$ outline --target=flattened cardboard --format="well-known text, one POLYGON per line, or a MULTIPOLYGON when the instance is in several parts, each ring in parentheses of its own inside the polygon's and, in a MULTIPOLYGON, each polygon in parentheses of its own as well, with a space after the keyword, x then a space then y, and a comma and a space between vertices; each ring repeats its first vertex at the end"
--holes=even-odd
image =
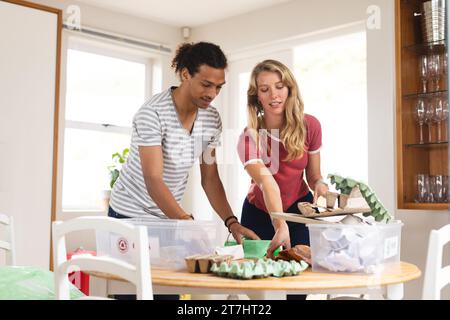
POLYGON ((271 217, 274 218, 280 219, 293 222, 307 224, 333 224, 334 222, 325 221, 312 218, 307 218, 299 214, 287 213, 270 213, 271 217))

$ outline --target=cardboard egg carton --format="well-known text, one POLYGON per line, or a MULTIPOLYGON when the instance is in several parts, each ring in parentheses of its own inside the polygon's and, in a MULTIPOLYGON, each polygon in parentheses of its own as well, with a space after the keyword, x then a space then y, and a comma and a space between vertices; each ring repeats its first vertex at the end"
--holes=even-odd
POLYGON ((332 216, 371 212, 371 208, 367 204, 357 187, 352 189, 349 195, 332 192, 327 192, 326 197, 318 197, 317 205, 306 202, 302 202, 298 203, 298 207, 302 215, 307 218, 328 217, 332 216))
POLYGON ((199 254, 186 257, 185 260, 187 267, 188 271, 192 273, 209 273, 211 268, 212 264, 216 263, 220 264, 222 262, 230 263, 233 258, 233 255, 226 255, 208 254, 206 255, 202 254, 199 254))
POLYGON ((341 195, 344 194, 349 194, 349 202, 353 195, 357 195, 361 198, 365 200, 365 203, 369 206, 370 210, 368 212, 364 212, 364 216, 372 216, 377 222, 388 223, 392 218, 392 217, 382 203, 375 193, 371 189, 368 185, 362 182, 349 178, 345 178, 341 176, 334 174, 329 174, 328 177, 332 183, 336 185, 336 189, 340 191, 341 195))
POLYGON ((351 215, 361 213, 366 217, 372 216, 376 222, 387 223, 392 219, 392 217, 375 194, 368 185, 350 178, 345 178, 331 173, 328 177, 332 184, 336 184, 336 189, 341 193, 333 192, 327 192, 326 197, 319 197, 317 204, 313 204, 305 202, 298 203, 298 207, 301 214, 291 213, 274 212, 270 213, 271 217, 298 223, 325 224, 337 223, 338 222, 324 221, 322 218, 344 215, 351 215))

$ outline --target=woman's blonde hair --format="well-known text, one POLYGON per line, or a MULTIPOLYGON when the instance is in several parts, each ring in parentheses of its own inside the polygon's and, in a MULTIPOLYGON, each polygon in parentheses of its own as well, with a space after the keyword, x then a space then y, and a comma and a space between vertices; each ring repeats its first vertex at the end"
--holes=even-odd
POLYGON ((306 127, 304 119, 304 105, 298 87, 297 83, 291 71, 285 65, 278 61, 274 60, 264 60, 255 66, 251 74, 249 86, 247 93, 248 102, 247 106, 248 118, 248 129, 252 129, 253 135, 256 134, 256 141, 260 141, 258 133, 260 129, 265 129, 263 120, 264 112, 261 104, 258 99, 258 93, 257 78, 262 71, 279 73, 282 82, 289 90, 287 99, 285 102, 285 126, 280 133, 280 139, 288 153, 285 161, 289 161, 303 156, 304 152, 304 147, 306 135, 306 127))

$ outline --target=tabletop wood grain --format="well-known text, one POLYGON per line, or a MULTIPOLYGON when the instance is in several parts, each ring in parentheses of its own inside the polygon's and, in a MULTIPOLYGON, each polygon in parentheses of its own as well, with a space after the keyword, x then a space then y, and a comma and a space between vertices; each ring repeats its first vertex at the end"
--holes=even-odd
MULTIPOLYGON (((309 290, 332 289, 360 288, 389 285, 402 283, 416 279, 421 276, 421 272, 418 267, 412 264, 403 262, 394 265, 386 266, 382 272, 378 274, 358 274, 336 273, 325 273, 313 272, 310 268, 296 276, 286 277, 280 278, 270 277, 262 279, 240 280, 221 277, 211 274, 190 273, 186 271, 180 271, 160 269, 152 269, 152 281, 153 285, 196 288, 233 289, 264 290, 309 290)), ((89 274, 98 277, 113 280, 121 280, 120 278, 103 273, 90 271, 89 274)))

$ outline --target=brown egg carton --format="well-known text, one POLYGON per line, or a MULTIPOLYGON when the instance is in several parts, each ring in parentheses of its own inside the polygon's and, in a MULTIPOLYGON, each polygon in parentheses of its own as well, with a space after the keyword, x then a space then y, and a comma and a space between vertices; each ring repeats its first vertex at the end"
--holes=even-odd
POLYGON ((199 254, 186 257, 185 260, 187 267, 188 271, 192 273, 209 273, 211 267, 214 262, 219 264, 224 261, 230 263, 233 257, 232 255, 220 255, 212 254, 206 255, 202 254, 199 254))
POLYGON ((303 261, 304 261, 310 265, 312 265, 311 252, 311 250, 309 246, 303 245, 296 245, 290 249, 286 249, 279 252, 278 257, 277 255, 276 260, 284 260, 289 261, 294 260, 298 262, 303 261))

